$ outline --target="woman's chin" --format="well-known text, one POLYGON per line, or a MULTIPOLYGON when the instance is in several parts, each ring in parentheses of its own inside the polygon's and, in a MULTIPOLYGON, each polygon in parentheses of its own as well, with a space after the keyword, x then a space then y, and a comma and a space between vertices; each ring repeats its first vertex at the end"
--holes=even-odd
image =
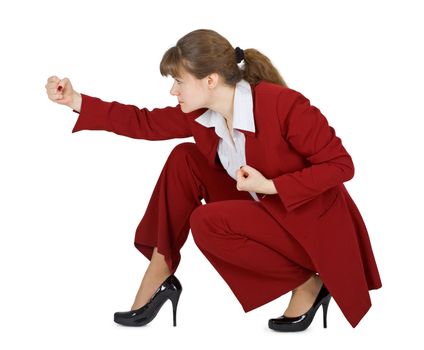
POLYGON ((191 112, 190 108, 188 106, 187 107, 183 101, 182 103, 180 103, 181 110, 185 113, 187 113, 191 112))

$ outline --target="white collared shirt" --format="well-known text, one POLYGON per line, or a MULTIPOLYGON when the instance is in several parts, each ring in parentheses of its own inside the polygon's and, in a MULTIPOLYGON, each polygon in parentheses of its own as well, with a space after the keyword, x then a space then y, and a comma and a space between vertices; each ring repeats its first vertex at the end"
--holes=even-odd
MULTIPOLYGON (((250 85, 246 80, 242 80, 236 84, 234 99, 233 118, 233 138, 230 134, 226 125, 225 118, 217 112, 210 109, 194 120, 206 127, 214 127, 216 133, 220 138, 217 151, 221 162, 223 166, 231 177, 236 181, 236 172, 242 165, 246 165, 245 148, 245 135, 235 128, 255 132, 255 125, 254 121, 252 93, 250 85)), ((256 201, 259 201, 256 193, 248 191, 256 201)))

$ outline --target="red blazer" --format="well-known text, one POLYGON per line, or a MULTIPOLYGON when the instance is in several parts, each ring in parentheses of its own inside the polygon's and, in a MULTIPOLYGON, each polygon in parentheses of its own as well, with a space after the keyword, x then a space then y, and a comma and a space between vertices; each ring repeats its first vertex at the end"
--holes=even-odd
MULTIPOLYGON (((292 89, 264 81, 252 86, 255 127, 256 133, 241 130, 245 135, 246 163, 259 171, 267 178, 273 180, 278 194, 259 196, 265 208, 284 228, 292 234, 309 254, 321 278, 351 325, 355 327, 372 305, 368 290, 381 288, 381 282, 365 224, 358 209, 343 184, 354 176, 354 167, 351 157, 343 146, 341 141, 318 108, 311 105, 309 100, 300 93, 292 89)), ((207 128, 195 121, 207 109, 200 109, 187 114, 181 111, 180 105, 150 110, 116 102, 107 102, 82 94, 81 112, 72 132, 83 130, 104 130, 136 139, 157 140, 193 137, 199 150, 206 156, 211 166, 220 166, 216 157, 219 138, 213 128, 207 128)))

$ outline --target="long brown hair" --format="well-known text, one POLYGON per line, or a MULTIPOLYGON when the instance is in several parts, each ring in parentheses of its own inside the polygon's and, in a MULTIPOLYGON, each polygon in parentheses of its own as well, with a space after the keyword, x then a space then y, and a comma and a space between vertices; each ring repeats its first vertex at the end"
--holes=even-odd
POLYGON ((187 71, 198 79, 202 79, 208 75, 213 73, 217 73, 224 78, 226 85, 233 86, 243 78, 250 83, 255 85, 262 80, 288 87, 278 71, 271 62, 270 59, 254 48, 244 49, 244 65, 240 69, 236 60, 235 50, 228 40, 213 30, 205 29, 198 29, 187 34, 178 40, 177 44, 166 51, 160 63, 160 72, 162 76, 181 77, 181 69, 187 71))

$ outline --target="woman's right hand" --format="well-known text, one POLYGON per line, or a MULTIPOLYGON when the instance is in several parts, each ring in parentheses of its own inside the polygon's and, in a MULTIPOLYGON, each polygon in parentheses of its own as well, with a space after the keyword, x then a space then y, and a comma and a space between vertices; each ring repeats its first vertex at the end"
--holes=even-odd
POLYGON ((73 89, 72 85, 69 79, 67 78, 60 79, 56 76, 49 77, 45 86, 47 94, 49 99, 59 104, 65 105, 77 111, 80 111, 81 105, 81 95, 73 89))

